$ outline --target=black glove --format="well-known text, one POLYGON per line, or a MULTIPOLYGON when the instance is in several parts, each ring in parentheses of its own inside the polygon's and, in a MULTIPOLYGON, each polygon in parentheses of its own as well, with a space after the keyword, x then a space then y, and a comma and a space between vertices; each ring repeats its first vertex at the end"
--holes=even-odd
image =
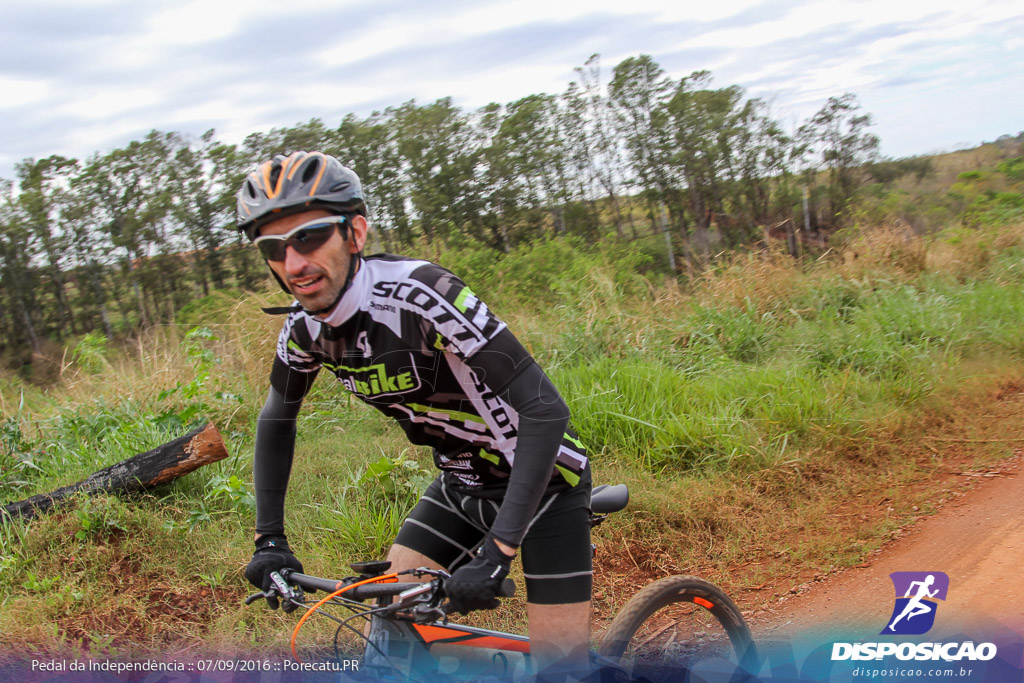
POLYGON ((475 558, 455 571, 443 586, 450 603, 449 610, 465 614, 473 610, 496 608, 499 604, 497 597, 501 584, 509 572, 511 562, 514 557, 507 556, 498 548, 493 538, 487 537, 475 558))
MULTIPOLYGON (((302 574, 303 566, 291 550, 284 535, 267 535, 259 538, 255 543, 256 549, 245 571, 246 578, 254 585, 264 591, 268 590, 272 587, 271 572, 279 572, 284 568, 292 569, 302 574)), ((275 597, 267 597, 268 606, 272 609, 277 609, 280 601, 275 597)))

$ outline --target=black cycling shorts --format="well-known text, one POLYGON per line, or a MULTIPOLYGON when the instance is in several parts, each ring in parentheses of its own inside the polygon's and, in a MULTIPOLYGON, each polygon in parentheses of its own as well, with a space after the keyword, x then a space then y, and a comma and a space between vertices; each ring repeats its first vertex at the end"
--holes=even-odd
MULTIPOLYGON (((593 573, 590 534, 590 486, 582 484, 573 488, 545 495, 529 525, 520 550, 527 591, 527 601, 534 604, 564 604, 585 602, 591 599, 593 573)), ((395 543, 419 552, 451 572, 469 560, 494 521, 500 502, 466 495, 446 486, 440 475, 432 482, 399 531, 395 543)))

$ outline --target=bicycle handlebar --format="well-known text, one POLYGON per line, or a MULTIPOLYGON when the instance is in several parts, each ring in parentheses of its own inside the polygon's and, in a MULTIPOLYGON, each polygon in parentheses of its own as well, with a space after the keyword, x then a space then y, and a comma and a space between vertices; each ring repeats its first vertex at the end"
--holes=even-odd
MULTIPOLYGON (((345 591, 345 597, 352 600, 359 601, 396 596, 410 589, 423 586, 423 582, 388 582, 386 583, 372 583, 353 587, 345 591)), ((286 581, 298 585, 307 590, 320 590, 330 593, 344 588, 349 582, 326 579, 294 572, 289 572, 285 570, 282 574, 286 581)), ((516 589, 514 581, 510 579, 505 579, 497 592, 499 597, 514 597, 516 589)))
MULTIPOLYGON (((294 585, 309 591, 324 591, 330 594, 344 589, 344 598, 358 602, 400 596, 409 591, 415 591, 416 597, 428 595, 427 600, 443 598, 444 594, 443 582, 448 575, 442 572, 429 572, 435 577, 433 581, 423 582, 400 582, 392 580, 386 582, 352 585, 360 579, 352 578, 339 581, 307 575, 284 568, 280 573, 272 573, 273 585, 269 590, 251 595, 244 601, 248 605, 262 597, 270 599, 279 597, 285 600, 285 605, 294 604, 295 596, 290 586, 294 585)), ((516 590, 515 583, 511 579, 505 578, 500 586, 496 596, 505 598, 514 597, 516 590)), ((410 594, 407 598, 416 599, 410 594)))

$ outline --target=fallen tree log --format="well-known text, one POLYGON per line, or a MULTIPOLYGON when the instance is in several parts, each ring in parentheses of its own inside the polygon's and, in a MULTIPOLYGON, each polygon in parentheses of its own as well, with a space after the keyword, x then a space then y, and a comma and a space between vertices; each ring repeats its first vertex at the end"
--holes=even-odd
POLYGON ((2 516, 17 516, 31 518, 50 509, 71 496, 81 493, 89 495, 101 492, 132 492, 145 490, 173 480, 202 466, 224 459, 227 455, 226 449, 218 430, 211 422, 204 427, 195 430, 184 436, 95 472, 83 481, 4 506, 2 516))

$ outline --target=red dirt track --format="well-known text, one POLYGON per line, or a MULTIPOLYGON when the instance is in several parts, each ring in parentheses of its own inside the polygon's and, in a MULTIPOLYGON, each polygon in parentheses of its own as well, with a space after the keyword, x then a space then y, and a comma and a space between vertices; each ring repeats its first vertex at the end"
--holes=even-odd
POLYGON ((940 609, 937 631, 955 631, 993 622, 1024 635, 1024 456, 1020 451, 1015 457, 1003 463, 999 470, 980 475, 985 481, 941 508, 935 515, 916 521, 899 539, 892 541, 863 564, 808 586, 801 592, 778 603, 752 625, 756 634, 808 633, 821 628, 860 630, 867 626, 882 630, 893 608, 893 587, 888 574, 897 571, 944 571, 950 578, 948 595, 940 609))

